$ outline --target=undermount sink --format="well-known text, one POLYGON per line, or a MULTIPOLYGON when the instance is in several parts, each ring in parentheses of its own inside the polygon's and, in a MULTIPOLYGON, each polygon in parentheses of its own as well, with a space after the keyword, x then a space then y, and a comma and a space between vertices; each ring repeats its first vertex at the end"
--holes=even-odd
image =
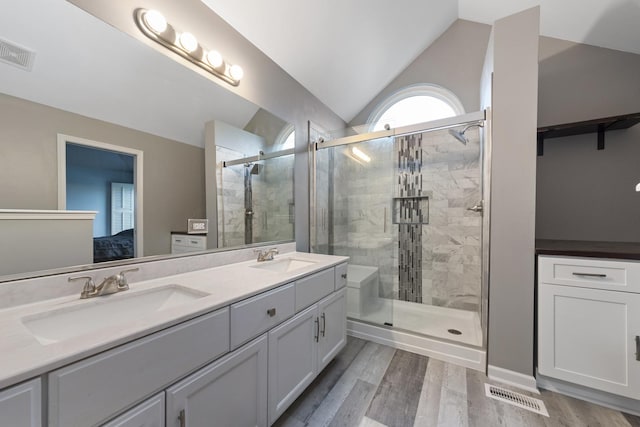
POLYGON ((316 264, 316 262, 291 258, 286 258, 269 261, 265 261, 249 266, 255 268, 267 270, 277 272, 289 272, 316 264))
POLYGON ((89 333, 93 331, 120 327, 124 324, 143 318, 148 315, 201 298, 210 294, 176 285, 170 285, 132 293, 127 292, 101 297, 97 297, 77 303, 71 306, 39 313, 22 318, 22 323, 41 344, 46 345, 62 341, 89 333))

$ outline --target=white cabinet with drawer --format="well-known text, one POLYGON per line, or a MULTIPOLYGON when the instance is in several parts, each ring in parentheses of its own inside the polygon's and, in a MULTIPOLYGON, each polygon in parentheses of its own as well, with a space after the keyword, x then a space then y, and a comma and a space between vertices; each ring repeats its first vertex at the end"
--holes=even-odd
POLYGON ((225 308, 81 361, 49 373, 49 426, 54 427, 79 427, 99 424, 124 409, 183 377, 194 369, 229 351, 229 309, 225 308))
POLYGON ((23 427, 35 427, 42 426, 41 411, 41 384, 40 379, 36 379, 11 387, 0 392, 0 426, 23 427))
POLYGON ((277 288, 271 291, 263 293, 230 306, 231 326, 231 349, 235 348, 277 325, 292 316, 295 310, 295 289, 293 284, 289 284, 277 288))
POLYGON ((610 393, 640 400, 640 293, 630 292, 639 289, 640 281, 635 275, 640 264, 633 261, 611 261, 602 259, 539 256, 538 262, 538 372, 542 375, 610 393))
POLYGON ((207 249, 207 235, 184 234, 172 233, 171 236, 171 253, 176 254, 194 252, 203 251, 207 249))
POLYGON ((346 344, 346 289, 334 293, 298 314, 293 318, 269 332, 269 420, 272 424, 304 390, 337 354, 346 344))

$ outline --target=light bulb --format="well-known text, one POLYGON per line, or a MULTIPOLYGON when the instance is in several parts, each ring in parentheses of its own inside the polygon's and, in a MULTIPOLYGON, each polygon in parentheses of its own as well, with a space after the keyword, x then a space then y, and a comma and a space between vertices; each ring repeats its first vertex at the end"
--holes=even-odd
POLYGON ((144 13, 143 18, 145 23, 151 30, 157 34, 163 33, 167 28, 167 21, 161 13, 156 10, 149 10, 144 13))
POLYGON ((244 74, 242 67, 238 65, 232 65, 229 70, 229 73, 232 78, 237 81, 241 80, 244 74))
POLYGON ((217 51, 213 50, 208 52, 206 57, 207 61, 212 67, 216 68, 220 67, 223 63, 223 59, 221 54, 217 51))
POLYGON ((639 182, 636 186, 635 190, 637 191, 635 192, 640 192, 640 184, 639 182))
POLYGON ((192 34, 187 32, 183 32, 179 37, 179 42, 182 47, 188 52, 192 52, 196 50, 198 47, 198 43, 196 37, 192 34))

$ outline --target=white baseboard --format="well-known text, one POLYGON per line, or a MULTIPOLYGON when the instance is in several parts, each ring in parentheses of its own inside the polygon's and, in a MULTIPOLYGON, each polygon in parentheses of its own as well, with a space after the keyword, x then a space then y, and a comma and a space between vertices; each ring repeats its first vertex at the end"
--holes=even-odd
POLYGON ((558 393, 606 407, 633 415, 640 416, 640 400, 637 400, 604 392, 544 376, 537 374, 537 383, 540 388, 558 393))
POLYGON ((483 372, 485 372, 486 354, 484 350, 469 347, 403 332, 351 320, 347 320, 347 331, 348 335, 407 351, 423 355, 454 364, 483 372))
POLYGON ((488 365, 488 370, 487 374, 490 379, 521 389, 538 394, 540 393, 537 387, 536 380, 533 375, 528 375, 498 367, 493 365, 488 365))

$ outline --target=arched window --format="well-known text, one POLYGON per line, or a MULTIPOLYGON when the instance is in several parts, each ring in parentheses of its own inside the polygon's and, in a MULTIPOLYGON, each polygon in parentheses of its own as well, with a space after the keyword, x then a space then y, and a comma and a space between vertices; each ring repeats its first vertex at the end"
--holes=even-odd
POLYGON ((396 92, 383 101, 371 114, 368 121, 371 132, 385 129, 387 125, 392 128, 430 121, 460 115, 465 113, 463 105, 454 93, 440 86, 428 84, 421 84, 407 87, 396 92))
POLYGON ((276 138, 276 145, 275 150, 280 150, 291 149, 295 147, 295 129, 293 125, 289 124, 283 128, 276 138))

